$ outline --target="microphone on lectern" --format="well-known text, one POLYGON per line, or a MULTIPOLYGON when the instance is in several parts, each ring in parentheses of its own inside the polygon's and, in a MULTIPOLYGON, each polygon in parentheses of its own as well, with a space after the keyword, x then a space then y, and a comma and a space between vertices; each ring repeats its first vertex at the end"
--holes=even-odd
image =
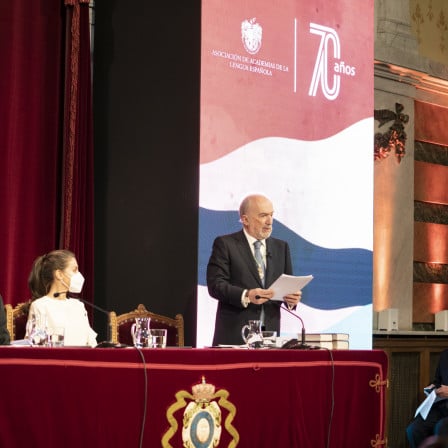
MULTIPOLYGON (((108 339, 107 341, 103 341, 97 344, 95 348, 122 348, 129 347, 125 344, 115 343, 111 341, 111 337, 109 325, 107 331, 108 335, 108 339)), ((109 312, 106 310, 94 304, 94 303, 80 297, 75 298, 77 299, 84 303, 105 314, 107 318, 108 320, 109 318, 109 312)))
POLYGON ((103 313, 108 317, 109 316, 109 312, 106 310, 102 308, 87 300, 80 297, 72 297, 75 299, 79 300, 85 304, 86 304, 99 311, 103 313))
MULTIPOLYGON (((116 343, 111 341, 110 329, 109 326, 107 331, 108 335, 108 341, 103 341, 97 344, 95 348, 123 348, 128 346, 124 344, 116 343)), ((108 319, 109 317, 109 313, 108 311, 89 301, 80 297, 72 297, 73 299, 78 300, 105 314, 108 319)), ((72 299, 68 295, 69 291, 63 291, 59 292, 56 292, 52 295, 56 298, 63 294, 67 294, 67 299, 72 299)))
MULTIPOLYGON (((125 344, 115 343, 111 341, 111 337, 109 325, 107 331, 108 335, 108 339, 107 341, 103 341, 97 344, 95 348, 122 348, 129 347, 125 344)), ((107 318, 108 320, 109 318, 109 312, 106 310, 94 304, 94 303, 80 297, 75 298, 79 300, 81 300, 80 301, 105 314, 107 318)))
POLYGON ((301 340, 296 339, 292 339, 283 344, 281 348, 290 349, 305 349, 303 350, 312 349, 316 349, 320 348, 306 344, 306 335, 304 323, 301 317, 297 314, 292 312, 289 308, 282 306, 283 302, 276 301, 269 298, 265 296, 257 295, 254 298, 259 299, 261 298, 266 299, 275 304, 279 306, 279 308, 284 310, 296 318, 301 322, 301 340))

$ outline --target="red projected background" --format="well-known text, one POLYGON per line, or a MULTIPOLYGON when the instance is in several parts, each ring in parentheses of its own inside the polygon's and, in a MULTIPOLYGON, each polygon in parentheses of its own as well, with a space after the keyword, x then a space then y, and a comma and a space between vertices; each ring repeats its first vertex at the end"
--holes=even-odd
MULTIPOLYGON (((314 280, 305 288, 299 310, 309 332, 350 332, 350 348, 371 348, 373 162, 372 147, 373 113, 373 1, 358 3, 347 0, 295 2, 261 0, 231 1, 209 0, 202 5, 200 217, 198 299, 198 346, 211 344, 216 301, 208 296, 205 280, 205 271, 214 237, 240 229, 237 212, 240 200, 248 193, 261 192, 273 200, 275 212, 274 236, 289 241, 292 253, 294 273, 298 275, 313 274, 314 280)), ((297 333, 297 320, 285 314, 282 318, 282 333, 297 333)))

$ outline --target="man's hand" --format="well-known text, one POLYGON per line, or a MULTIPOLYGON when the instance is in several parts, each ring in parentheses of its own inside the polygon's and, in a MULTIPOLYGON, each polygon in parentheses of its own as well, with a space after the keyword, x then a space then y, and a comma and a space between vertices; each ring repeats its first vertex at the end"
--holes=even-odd
POLYGON ((439 388, 435 389, 436 395, 439 397, 444 398, 448 398, 448 386, 446 385, 441 385, 439 388))
POLYGON ((299 291, 296 293, 287 295, 283 297, 284 300, 290 309, 294 308, 300 301, 302 297, 302 293, 303 292, 299 291))
POLYGON ((248 291, 248 297, 250 302, 255 304, 260 305, 264 303, 273 297, 274 293, 274 291, 269 289, 256 288, 248 291), (255 298, 260 295, 260 298, 255 298))

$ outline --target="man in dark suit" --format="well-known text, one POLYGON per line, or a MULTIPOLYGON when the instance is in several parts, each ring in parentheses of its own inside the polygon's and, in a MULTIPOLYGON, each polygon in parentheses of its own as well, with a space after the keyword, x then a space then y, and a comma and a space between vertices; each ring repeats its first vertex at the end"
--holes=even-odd
POLYGON ((6 318, 3 300, 0 294, 0 345, 6 345, 10 344, 10 337, 6 324, 6 318))
POLYGON ((444 350, 440 355, 439 361, 436 370, 433 381, 426 389, 430 390, 434 389, 439 400, 434 402, 426 418, 424 420, 420 414, 415 417, 406 428, 406 432, 410 447, 415 448, 430 446, 425 443, 430 436, 435 435, 447 441, 448 435, 448 350, 444 350))
MULTIPOLYGON (((273 205, 269 199, 261 195, 252 195, 245 198, 240 205, 240 220, 243 226, 241 231, 228 235, 217 237, 214 242, 211 256, 207 268, 207 282, 209 294, 218 300, 213 345, 226 344, 238 345, 243 343, 241 329, 250 320, 262 320, 265 330, 280 331, 280 302, 269 302, 275 292, 267 288, 282 274, 293 274, 289 247, 286 242, 271 237, 273 221, 273 205), (261 253, 261 259, 257 252, 257 244, 261 253)), ((285 304, 292 310, 301 299, 301 291, 284 297, 285 304)))

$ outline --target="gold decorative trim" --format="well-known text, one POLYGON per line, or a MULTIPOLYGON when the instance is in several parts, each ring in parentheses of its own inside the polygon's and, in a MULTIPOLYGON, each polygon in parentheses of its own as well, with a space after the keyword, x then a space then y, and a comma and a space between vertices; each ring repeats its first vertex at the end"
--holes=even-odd
POLYGON ((418 45, 420 54, 425 57, 443 63, 446 61, 447 49, 446 37, 448 28, 447 15, 448 17, 448 9, 445 2, 441 1, 438 2, 437 8, 433 8, 433 0, 410 0, 409 4, 410 22, 412 32, 417 38, 418 45))
POLYGON ((389 386, 389 381, 388 379, 384 380, 381 380, 381 378, 379 374, 377 373, 374 380, 370 380, 369 382, 369 386, 376 389, 374 390, 378 393, 382 392, 381 391, 381 387, 386 386, 387 389, 389 386))
POLYGON ((395 103, 395 112, 386 109, 376 110, 374 112, 374 119, 379 122, 379 127, 380 127, 389 122, 394 121, 386 133, 376 133, 374 137, 374 160, 381 160, 387 158, 392 150, 394 151, 399 163, 404 156, 406 151, 405 146, 407 136, 403 126, 409 121, 409 115, 403 114, 404 106, 399 103, 395 103))
MULTIPOLYGON (((224 427, 230 435, 232 439, 228 446, 230 448, 235 448, 239 442, 239 434, 232 423, 236 414, 236 407, 228 400, 229 394, 228 390, 221 389, 215 392, 215 386, 206 382, 204 377, 202 377, 202 382, 192 387, 192 393, 185 390, 178 391, 175 395, 176 401, 167 409, 166 416, 168 422, 170 426, 163 436, 161 442, 163 448, 173 448, 170 441, 179 429, 179 425, 174 415, 179 410, 185 408, 183 416, 183 430, 189 429, 192 421, 197 414, 201 412, 208 412, 212 417, 214 421, 214 430, 217 432, 213 436, 210 446, 218 446, 221 433, 221 415, 219 406, 227 410, 228 414, 225 420, 224 427), (212 400, 217 398, 219 398, 218 402, 212 400)), ((196 446, 193 440, 184 441, 184 446, 193 448, 196 446)))
POLYGON ((381 440, 379 434, 376 434, 376 436, 374 440, 371 440, 371 447, 375 448, 381 446, 387 446, 387 438, 381 440))
POLYGON ((13 340, 13 309, 11 304, 5 304, 4 306, 6 318, 6 326, 11 340, 13 340))
MULTIPOLYGON (((17 339, 18 337, 16 329, 16 320, 24 315, 27 318, 29 310, 31 304, 31 300, 19 303, 15 307, 11 309, 11 314, 9 311, 8 306, 11 307, 11 305, 5 305, 5 309, 7 314, 7 327, 10 334, 10 340, 13 341, 17 339)), ((24 337, 24 334, 20 335, 19 339, 24 337)))

